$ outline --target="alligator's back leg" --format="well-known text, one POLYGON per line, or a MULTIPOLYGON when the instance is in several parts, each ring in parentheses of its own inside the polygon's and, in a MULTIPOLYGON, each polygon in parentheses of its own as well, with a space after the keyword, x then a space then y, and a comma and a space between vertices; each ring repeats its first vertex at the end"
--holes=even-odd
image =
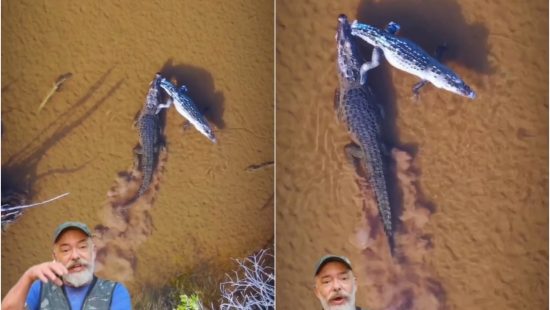
MULTIPOLYGON (((412 89, 414 96, 415 99, 418 99, 419 95, 420 89, 424 87, 428 82, 427 80, 421 80, 421 81, 414 85, 412 89)), ((447 45, 445 43, 440 45, 435 49, 434 56, 440 63, 444 51, 447 49, 447 45)))
POLYGON ((400 29, 400 25, 398 23, 391 21, 386 25, 385 29, 387 32, 393 35, 396 35, 400 29))
POLYGON ((369 180, 368 171, 366 171, 364 161, 366 157, 363 151, 360 146, 354 143, 351 143, 346 145, 344 149, 346 156, 347 161, 353 166, 358 176, 360 176, 359 181, 362 187, 368 191, 372 191, 369 180))
POLYGON ((141 170, 141 157, 143 154, 143 149, 141 145, 137 145, 133 150, 133 155, 134 155, 133 159, 134 169, 139 170, 141 170))
POLYGON ((366 83, 367 79, 367 71, 377 67, 380 63, 379 59, 380 59, 381 48, 374 47, 372 53, 371 57, 371 61, 363 63, 360 69, 360 84, 363 85, 366 83))

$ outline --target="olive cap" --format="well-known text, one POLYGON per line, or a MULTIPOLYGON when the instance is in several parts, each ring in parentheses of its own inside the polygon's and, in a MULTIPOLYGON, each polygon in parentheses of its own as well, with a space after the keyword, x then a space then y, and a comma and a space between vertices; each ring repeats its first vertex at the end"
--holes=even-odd
POLYGON ((72 221, 68 221, 63 223, 58 226, 54 232, 53 237, 53 243, 56 243, 60 236, 65 230, 70 229, 78 229, 85 233, 87 236, 92 237, 92 233, 91 231, 86 224, 79 222, 72 221))
POLYGON ((339 262, 343 264, 350 270, 352 270, 351 262, 350 261, 347 257, 343 256, 331 255, 326 255, 321 258, 317 263, 315 269, 315 276, 317 276, 323 266, 330 262, 334 261, 339 262))

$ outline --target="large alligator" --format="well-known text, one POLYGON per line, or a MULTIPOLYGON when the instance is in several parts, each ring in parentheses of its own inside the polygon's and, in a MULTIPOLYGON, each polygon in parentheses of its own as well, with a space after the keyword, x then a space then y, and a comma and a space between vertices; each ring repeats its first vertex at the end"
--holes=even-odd
MULTIPOLYGON (((351 31, 352 35, 359 37, 371 45, 382 50, 385 57, 390 64, 399 69, 421 78, 421 81, 413 87, 413 93, 418 94, 419 89, 424 86, 427 82, 431 82, 436 87, 473 99, 476 97, 476 93, 454 72, 449 68, 430 55, 413 42, 404 38, 397 37, 395 33, 399 28, 398 24, 391 22, 386 30, 379 29, 372 26, 354 21, 351 26, 351 31), (394 31, 388 31, 389 28, 394 31)), ((377 63, 367 69, 371 69, 379 64, 377 63)))
POLYGON ((143 173, 143 180, 138 192, 138 197, 144 194, 148 189, 152 179, 156 164, 156 160, 162 143, 162 130, 160 118, 158 114, 162 108, 169 107, 169 102, 163 105, 162 101, 160 87, 160 80, 162 77, 157 73, 153 81, 151 82, 144 106, 141 112, 137 123, 139 132, 140 146, 135 152, 140 155, 139 165, 140 169, 143 173))
MULTIPOLYGON (((336 36, 337 44, 337 59, 340 85, 335 98, 335 108, 339 119, 346 123, 354 144, 345 147, 348 155, 361 159, 367 176, 367 180, 372 188, 392 254, 394 249, 394 239, 392 223, 392 215, 388 192, 387 174, 382 150, 384 147, 381 136, 382 118, 382 110, 371 90, 365 85, 367 72, 366 68, 373 65, 373 61, 362 64, 355 37, 352 36, 350 25, 345 15, 340 15, 338 19, 338 28, 336 36)), ((377 59, 379 51, 376 47, 373 51, 372 59, 377 59)))
POLYGON ((218 142, 211 128, 205 118, 191 98, 187 95, 188 89, 184 84, 178 89, 167 79, 161 76, 159 85, 172 98, 177 111, 185 118, 201 133, 214 143, 218 142))

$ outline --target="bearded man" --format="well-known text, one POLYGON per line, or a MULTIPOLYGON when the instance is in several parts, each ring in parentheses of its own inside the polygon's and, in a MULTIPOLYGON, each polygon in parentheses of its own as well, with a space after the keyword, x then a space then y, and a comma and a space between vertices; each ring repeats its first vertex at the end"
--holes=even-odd
POLYGON ((314 291, 324 310, 362 310, 355 305, 355 296, 357 289, 357 283, 356 278, 353 273, 350 260, 345 256, 327 255, 320 259, 315 268, 315 282, 314 291))
POLYGON ((97 278, 94 274, 96 251, 92 238, 91 230, 84 224, 79 222, 65 222, 57 227, 53 236, 53 261, 36 265, 29 268, 7 294, 2 302, 2 310, 13 309, 52 309, 56 310, 87 309, 123 310, 131 309, 130 295, 122 283, 97 278))

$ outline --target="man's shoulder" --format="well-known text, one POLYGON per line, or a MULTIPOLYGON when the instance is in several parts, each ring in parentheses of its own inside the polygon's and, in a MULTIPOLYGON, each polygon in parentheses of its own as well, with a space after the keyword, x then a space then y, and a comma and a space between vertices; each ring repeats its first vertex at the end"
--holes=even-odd
POLYGON ((123 283, 111 280, 106 279, 98 278, 98 282, 107 287, 112 287, 112 293, 111 310, 126 309, 131 309, 131 298, 128 290, 123 283))
POLYGON ((118 287, 122 287, 122 288, 126 289, 123 283, 121 282, 116 281, 108 279, 97 277, 96 278, 96 285, 108 286, 112 286, 113 288, 118 287))

